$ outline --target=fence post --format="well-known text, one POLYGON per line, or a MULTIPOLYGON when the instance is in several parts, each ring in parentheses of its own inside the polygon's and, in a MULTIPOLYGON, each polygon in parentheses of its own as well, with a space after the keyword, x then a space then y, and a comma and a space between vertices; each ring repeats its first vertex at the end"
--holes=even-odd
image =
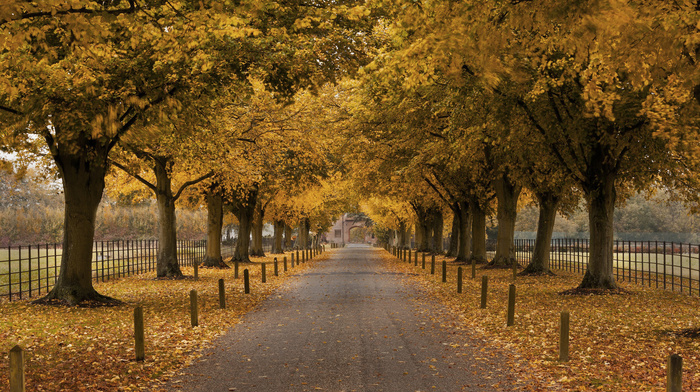
POLYGON ((194 273, 194 277, 195 281, 197 281, 199 277, 198 264, 195 262, 193 262, 194 273))
POLYGON ((224 284, 224 280, 223 278, 218 280, 219 298, 219 303, 220 309, 225 309, 226 307, 226 300, 224 284))
POLYGON ((25 359, 24 350, 19 345, 15 345, 9 352, 10 371, 10 392, 26 392, 25 377, 25 369, 24 371, 25 359))
POLYGON ((279 274, 278 261, 276 257, 274 259, 274 276, 279 276, 279 274))
POLYGON ((262 283, 266 283, 266 265, 267 264, 263 263, 261 265, 261 279, 262 283))
POLYGON ((507 326, 511 326, 514 325, 515 298, 516 288, 514 284, 510 284, 509 287, 508 305, 507 310, 507 326))
MULTIPOLYGON (((285 255, 283 258, 283 271, 286 272, 287 272, 288 268, 287 267, 287 258, 285 255)), ((292 256, 293 258, 293 255, 292 256)))
POLYGON ((426 261, 425 252, 423 252, 422 255, 422 269, 425 269, 426 267, 426 261))
POLYGON ((135 349, 135 361, 145 361, 145 339, 144 326, 143 309, 140 305, 134 309, 134 327, 135 349))
POLYGON ((682 357, 676 354, 672 354, 674 355, 669 356, 667 366, 667 392, 682 392, 682 357))
POLYGON ((435 273, 435 257, 434 253, 431 257, 431 275, 434 275, 435 273))
POLYGON ((461 266, 457 268, 457 293, 462 293, 462 286, 463 274, 463 270, 461 266))
POLYGON ((489 276, 486 275, 482 276, 482 283, 481 300, 480 309, 485 309, 487 305, 487 301, 488 281, 488 277, 489 276))
POLYGON ((240 262, 236 261, 234 263, 234 279, 238 279, 239 277, 239 263, 240 262))
POLYGON ((249 273, 248 269, 244 269, 243 271, 244 279, 244 293, 249 295, 250 291, 249 273))
POLYGON ((447 282, 447 267, 446 260, 443 260, 442 263, 442 283, 447 282))
POLYGON ((198 326, 198 300, 197 291, 193 289, 193 290, 190 291, 190 300, 191 322, 191 326, 193 327, 198 326))
POLYGON ((414 266, 417 267, 418 265, 418 253, 417 249, 414 253, 414 266))
POLYGON ((568 362, 569 358, 569 328, 570 316, 568 311, 562 311, 560 318, 560 339, 559 362, 568 362))

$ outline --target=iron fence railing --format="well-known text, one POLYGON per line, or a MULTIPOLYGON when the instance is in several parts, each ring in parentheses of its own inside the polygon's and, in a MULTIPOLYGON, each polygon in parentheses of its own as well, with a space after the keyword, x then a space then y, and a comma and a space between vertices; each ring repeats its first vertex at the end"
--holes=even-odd
MULTIPOLYGON (((700 295, 700 245, 694 244, 659 241, 627 241, 615 240, 613 246, 613 271, 617 280, 686 293, 690 295, 700 295)), ((586 273, 589 256, 589 239, 552 239, 550 253, 550 267, 555 270, 562 270, 582 274, 586 273)), ((534 249, 535 240, 529 239, 519 239, 514 242, 516 257, 519 263, 524 266, 531 262, 534 249)), ((495 249, 495 242, 489 241, 486 249, 492 253, 495 249)))
MULTIPOLYGON (((46 293, 52 288, 59 273, 62 250, 62 244, 43 244, 25 246, 0 248, 0 297, 11 300, 34 297, 46 293)), ((92 256, 92 278, 96 283, 155 270, 158 247, 158 240, 117 240, 113 241, 94 241, 92 256)), ((182 240, 177 242, 177 250, 178 260, 181 266, 191 266, 204 258, 206 250, 206 240, 182 240)), ((222 255, 225 259, 234 256, 235 242, 222 243, 222 255)), ((272 251, 272 238, 263 238, 263 249, 266 253, 272 251)))

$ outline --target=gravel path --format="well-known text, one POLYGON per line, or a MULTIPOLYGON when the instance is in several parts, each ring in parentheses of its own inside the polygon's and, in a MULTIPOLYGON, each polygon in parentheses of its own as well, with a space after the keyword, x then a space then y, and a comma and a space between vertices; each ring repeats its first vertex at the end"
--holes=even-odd
POLYGON ((451 332, 448 325, 456 320, 403 281, 401 275, 391 271, 382 260, 380 249, 355 246, 336 250, 330 259, 291 279, 256 310, 245 316, 242 322, 216 341, 204 355, 170 383, 170 390, 179 391, 357 391, 510 391, 519 389, 506 377, 502 357, 482 341, 451 332))

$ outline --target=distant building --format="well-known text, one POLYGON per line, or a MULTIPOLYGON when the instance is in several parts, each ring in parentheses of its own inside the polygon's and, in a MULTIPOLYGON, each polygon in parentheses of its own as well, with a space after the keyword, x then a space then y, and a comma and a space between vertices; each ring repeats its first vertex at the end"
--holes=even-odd
POLYGON ((352 243, 376 244, 376 237, 371 229, 365 226, 365 219, 351 216, 344 214, 340 219, 336 221, 330 230, 326 233, 324 235, 325 240, 329 243, 345 244, 352 243))

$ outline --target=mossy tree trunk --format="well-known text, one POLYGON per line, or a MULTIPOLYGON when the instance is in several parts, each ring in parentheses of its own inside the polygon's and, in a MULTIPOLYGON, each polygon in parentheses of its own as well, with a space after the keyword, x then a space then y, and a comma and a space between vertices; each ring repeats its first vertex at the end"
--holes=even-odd
POLYGON ((285 228, 285 222, 282 220, 274 220, 274 228, 273 239, 274 237, 273 245, 271 253, 274 254, 280 254, 284 253, 283 242, 283 236, 285 228))
POLYGON ((590 243, 588 267, 579 288, 590 289, 616 289, 617 285, 614 276, 613 245, 613 225, 614 205, 616 200, 615 179, 616 175, 614 167, 605 161, 602 156, 595 156, 591 164, 589 177, 590 181, 584 189, 587 201, 589 217, 590 243))
POLYGON ((177 256, 177 231, 175 209, 175 203, 176 199, 172 191, 172 172, 173 160, 169 157, 153 157, 154 165, 153 165, 156 181, 156 197, 158 209, 159 225, 159 229, 158 236, 159 240, 156 267, 157 277, 180 277, 183 275, 180 268, 177 256))
POLYGON ((458 210, 458 203, 455 202, 451 207, 453 213, 453 217, 450 238, 449 247, 447 251, 446 256, 451 257, 456 257, 459 253, 460 227, 460 220, 458 210))
POLYGON ((463 201, 457 203, 458 206, 456 218, 459 226, 458 236, 459 234, 458 249, 458 253, 455 261, 460 262, 466 262, 470 260, 470 255, 472 246, 472 216, 470 213, 470 203, 463 201))
POLYGON ((473 200, 470 204, 470 214, 472 218, 472 252, 469 261, 475 260, 476 264, 482 264, 487 262, 486 243, 486 213, 477 200, 473 200))
POLYGON ((443 240, 444 220, 442 211, 438 209, 431 210, 433 216, 432 220, 432 232, 431 251, 435 254, 442 254, 444 249, 443 248, 443 240))
POLYGON ((250 254, 252 256, 264 257, 265 255, 263 247, 263 239, 264 217, 264 209, 259 201, 253 216, 252 231, 252 244, 250 254))
POLYGON ((521 274, 550 274, 550 258, 551 242, 555 220, 560 197, 553 193, 536 193, 539 205, 539 213, 537 230, 532 260, 521 274))
POLYGON ((293 248, 292 241, 292 237, 293 231, 290 225, 285 224, 284 231, 284 249, 288 251, 292 249, 293 248))
POLYGON ((521 190, 521 186, 511 181, 506 174, 501 174, 497 179, 493 181, 493 185, 498 203, 497 210, 498 229, 496 249, 496 255, 489 265, 496 267, 507 267, 515 264, 514 233, 517 214, 517 202, 521 190))
POLYGON ((117 303, 117 301, 98 293, 94 288, 92 282, 92 255, 96 213, 101 200, 105 184, 104 179, 106 173, 108 146, 95 145, 91 146, 87 142, 84 151, 68 153, 57 147, 58 151, 51 151, 61 176, 65 202, 63 242, 59 274, 51 291, 36 302, 57 302, 73 306, 83 302, 117 303))
POLYGON ((249 250, 250 248, 250 238, 252 223, 256 205, 258 192, 257 187, 249 190, 241 197, 233 200, 232 209, 239 222, 239 230, 233 257, 231 261, 250 262, 249 250))
POLYGON ((210 188, 206 195, 207 209, 207 244, 205 257, 202 263, 203 266, 217 268, 229 268, 223 261, 221 250, 221 242, 223 223, 223 197, 217 189, 217 184, 213 184, 210 188))

